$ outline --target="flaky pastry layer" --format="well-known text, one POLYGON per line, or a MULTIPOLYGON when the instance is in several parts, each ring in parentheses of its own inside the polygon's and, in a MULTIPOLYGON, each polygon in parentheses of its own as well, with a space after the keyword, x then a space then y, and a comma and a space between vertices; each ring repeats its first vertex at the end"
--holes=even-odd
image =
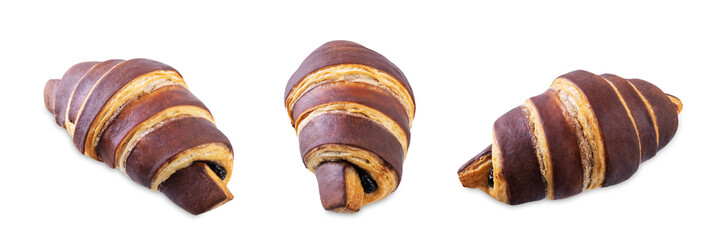
POLYGON ((191 117, 202 118, 214 123, 214 120, 211 114, 204 108, 193 106, 176 106, 165 109, 148 119, 134 127, 122 140, 118 146, 115 155, 115 164, 126 176, 126 161, 132 151, 138 142, 147 134, 160 127, 167 122, 177 120, 186 117, 191 117))
POLYGON ((155 191, 158 191, 158 186, 173 174, 179 170, 187 167, 196 161, 214 162, 223 167, 227 173, 223 183, 226 184, 228 183, 232 174, 233 164, 233 153, 229 147, 220 143, 210 143, 194 147, 181 152, 168 161, 169 163, 161 167, 152 179, 151 186, 150 188, 155 191))
MULTIPOLYGON (((136 78, 116 92, 108 102, 102 107, 101 111, 97 114, 89 128, 85 142, 84 154, 95 159, 99 159, 96 152, 96 147, 99 142, 99 137, 110 123, 112 119, 118 115, 122 108, 135 99, 162 87, 174 85, 181 86, 186 88, 186 84, 180 75, 174 71, 159 70, 145 74, 136 78)), ((85 98, 85 102, 80 110, 80 114, 87 100, 85 98)), ((96 89, 93 88, 88 96, 96 89)), ((104 79, 97 82, 98 83, 104 79)))
POLYGON ((289 117, 294 121, 292 117, 293 107, 297 100, 307 92, 317 86, 325 83, 338 82, 359 82, 369 84, 384 89, 396 97, 405 109, 411 125, 414 117, 414 102, 408 90, 402 84, 402 83, 390 75, 374 68, 368 66, 357 64, 341 64, 324 68, 316 71, 303 78, 291 91, 288 96, 285 103, 288 111, 289 117))
POLYGON ((523 104, 522 108, 528 118, 529 127, 532 133, 532 141, 535 148, 542 176, 546 186, 545 194, 548 199, 554 199, 555 195, 554 188, 553 170, 551 157, 542 123, 538 112, 533 102, 529 99, 523 104))
POLYGON ((488 187, 482 190, 497 200, 503 202, 508 203, 508 199, 506 186, 504 174, 502 174, 502 164, 501 153, 495 133, 493 128, 492 134, 493 136, 492 152, 491 156, 492 158, 491 165, 491 169, 485 167, 485 171, 493 171, 493 187, 491 188, 488 187))
POLYGON ((361 104, 350 102, 332 102, 315 106, 305 111, 298 118, 295 123, 296 125, 296 134, 299 135, 302 130, 312 119, 325 114, 346 114, 367 119, 378 124, 391 133, 401 144, 403 152, 403 156, 407 156, 408 142, 407 136, 403 129, 391 118, 376 109, 361 104))
POLYGON ((582 130, 583 135, 589 144, 589 151, 591 151, 591 167, 590 182, 587 189, 593 189, 601 187, 605 177, 606 169, 606 159, 604 143, 600 128, 593 111, 584 93, 575 85, 569 80, 562 78, 557 78, 552 84, 551 88, 558 92, 558 95, 570 114, 574 114, 582 130))

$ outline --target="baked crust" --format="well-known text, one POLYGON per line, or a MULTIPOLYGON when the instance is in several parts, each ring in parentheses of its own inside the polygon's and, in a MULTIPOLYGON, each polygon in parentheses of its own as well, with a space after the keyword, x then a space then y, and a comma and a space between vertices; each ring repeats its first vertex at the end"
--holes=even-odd
POLYGON ((506 113, 495 122, 491 149, 485 150, 469 161, 458 170, 458 176, 464 187, 479 188, 498 200, 511 204, 518 204, 543 198, 558 199, 569 197, 588 189, 610 186, 624 181, 633 175, 641 162, 651 157, 671 139, 675 133, 678 122, 677 115, 684 106, 678 98, 664 93, 653 85, 641 80, 625 80, 615 75, 607 74, 599 76, 580 70, 563 75, 556 79, 545 93, 528 99, 523 105, 506 113), (490 178, 494 183, 488 184, 490 178))
POLYGON ((78 64, 69 69, 62 79, 48 81, 44 91, 46 107, 54 114, 59 125, 65 127, 71 135, 76 146, 81 152, 114 168, 118 167, 135 181, 153 190, 160 190, 176 204, 193 214, 199 214, 217 207, 233 198, 226 186, 231 176, 233 165, 233 151, 227 138, 215 127, 213 118, 206 106, 188 91, 180 73, 167 65, 147 59, 111 60, 103 62, 87 62, 78 64))
POLYGON ((410 128, 414 114, 415 104, 412 90, 402 72, 383 56, 358 44, 346 41, 333 41, 323 45, 310 54, 287 83, 284 99, 288 114, 299 138, 299 143, 304 163, 309 170, 315 173, 319 184, 322 203, 325 209, 340 212, 356 212, 362 206, 384 198, 398 187, 402 173, 402 165, 409 146, 410 138, 410 128), (361 184, 369 184, 368 188, 361 184), (373 183, 377 188, 373 190, 373 183))

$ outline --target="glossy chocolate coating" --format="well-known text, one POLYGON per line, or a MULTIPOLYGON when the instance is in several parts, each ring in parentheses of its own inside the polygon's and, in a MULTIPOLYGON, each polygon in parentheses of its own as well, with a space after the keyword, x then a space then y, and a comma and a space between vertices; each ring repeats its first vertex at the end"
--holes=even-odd
POLYGON ((377 155, 390 167, 397 173, 399 183, 402 175, 403 153, 401 145, 395 137, 381 126, 369 120, 363 118, 341 114, 325 114, 315 118, 304 127, 299 136, 299 141, 302 158, 305 160, 306 154, 312 149, 327 144, 343 144, 360 148, 371 152, 377 155))
POLYGON ((640 163, 639 139, 635 128, 624 106, 612 86, 604 79, 587 71, 577 70, 559 77, 567 79, 576 85, 583 92, 589 103, 593 111, 602 134, 605 150, 605 161, 606 167, 604 180, 601 186, 605 187, 619 183, 631 177, 637 170, 640 163))
POLYGON ((305 76, 315 71, 327 67, 342 64, 359 64, 369 66, 389 74, 394 77, 404 85, 411 95, 411 98, 414 99, 411 87, 402 71, 385 57, 378 53, 359 44, 348 41, 332 41, 324 44, 315 50, 302 62, 297 71, 293 74, 289 80, 285 90, 284 99, 285 100, 295 85, 299 83, 305 76))
POLYGON ((229 140, 210 122, 202 118, 189 117, 185 117, 166 123, 161 127, 145 135, 137 144, 126 160, 126 170, 131 179, 140 184, 146 187, 151 187, 152 180, 157 173, 164 165, 169 164, 173 157, 183 151, 203 144, 214 143, 221 143, 231 148, 229 140))
POLYGON ((567 117, 564 115, 566 111, 560 101, 554 90, 548 90, 543 94, 530 98, 539 114, 539 122, 542 126, 547 144, 547 151, 549 151, 551 161, 554 192, 554 198, 559 199, 578 194, 582 191, 583 171, 578 140, 575 131, 567 117))
POLYGON ((545 197, 545 185, 543 182, 537 157, 534 146, 532 142, 532 134, 527 121, 527 117, 521 107, 516 107, 499 118, 494 124, 495 141, 497 142, 500 149, 502 171, 497 173, 501 175, 504 179, 506 186, 507 195, 509 204, 518 204, 541 199, 545 197))
POLYGON ((160 112, 168 108, 178 106, 195 106, 208 110, 204 104, 186 89, 179 86, 168 86, 157 90, 138 99, 129 104, 121 110, 119 114, 109 125, 101 137, 97 147, 98 156, 110 167, 115 168, 117 149, 122 141, 133 128, 160 112))
POLYGON ((85 140, 90 129, 91 124, 104 106, 112 97, 119 90, 136 78, 147 73, 159 70, 163 70, 176 71, 176 70, 165 64, 156 61, 145 59, 132 59, 120 63, 109 71, 105 73, 101 80, 97 82, 95 88, 102 91, 91 91, 87 97, 86 103, 83 109, 79 114, 77 120, 73 140, 77 148, 84 153, 85 146, 85 140))

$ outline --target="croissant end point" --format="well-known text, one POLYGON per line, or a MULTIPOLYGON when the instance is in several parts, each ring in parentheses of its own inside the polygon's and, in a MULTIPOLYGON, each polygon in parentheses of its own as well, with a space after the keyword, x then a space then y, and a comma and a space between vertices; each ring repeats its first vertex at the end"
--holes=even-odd
POLYGON ((683 104, 680 99, 672 95, 668 94, 666 94, 669 98, 675 105, 677 109, 677 114, 681 112, 683 108, 683 104))
POLYGON ((50 79, 52 80, 48 80, 46 84, 43 92, 44 98, 44 102, 46 107, 50 112, 54 114, 55 112, 55 108, 54 104, 55 100, 55 88, 56 84, 58 81, 58 79, 50 79))

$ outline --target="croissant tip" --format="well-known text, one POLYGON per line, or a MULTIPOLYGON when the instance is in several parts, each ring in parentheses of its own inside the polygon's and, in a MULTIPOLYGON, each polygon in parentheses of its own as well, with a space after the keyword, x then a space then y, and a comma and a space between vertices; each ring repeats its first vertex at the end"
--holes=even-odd
POLYGON ((681 100, 678 98, 672 95, 668 94, 666 94, 671 101, 673 103, 674 103, 677 109, 677 114, 681 112, 683 108, 683 104, 681 100))
POLYGON ((341 161, 337 162, 326 162, 321 164, 315 171, 319 186, 319 192, 322 204, 325 210, 343 213, 354 213, 359 211, 363 202, 363 189, 359 175, 353 166, 346 162, 341 161))
POLYGON ((167 196, 173 202, 193 215, 199 215, 220 206, 233 199, 234 196, 228 190, 223 182, 205 162, 195 162, 191 165, 178 171, 160 185, 159 190, 167 196))
POLYGON ((54 114, 55 114, 55 108, 54 104, 55 100, 55 91, 56 83, 60 80, 56 79, 49 79, 46 84, 43 92, 44 98, 44 102, 47 110, 54 114))

